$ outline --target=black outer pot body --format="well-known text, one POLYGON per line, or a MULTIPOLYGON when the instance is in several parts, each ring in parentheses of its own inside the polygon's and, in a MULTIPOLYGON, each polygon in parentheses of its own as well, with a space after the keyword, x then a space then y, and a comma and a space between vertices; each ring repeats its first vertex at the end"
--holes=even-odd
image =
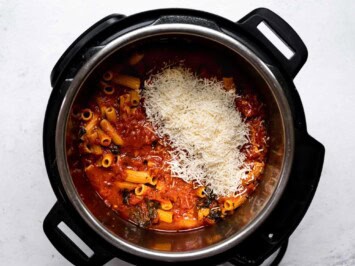
POLYGON ((182 9, 165 9, 146 12, 127 17, 120 15, 111 15, 98 22, 81 35, 67 50, 60 59, 54 68, 51 75, 51 82, 53 89, 47 108, 44 124, 44 156, 50 182, 58 200, 44 221, 44 230, 48 238, 61 254, 76 265, 100 265, 116 257, 135 264, 163 263, 141 258, 121 251, 104 240, 87 225, 71 204, 61 182, 56 162, 55 143, 56 122, 61 104, 72 79, 84 63, 103 46, 119 36, 136 29, 150 25, 158 20, 161 23, 180 23, 195 24, 218 30, 242 42, 262 59, 267 64, 282 86, 285 95, 289 103, 293 117, 295 141, 294 161, 288 183, 279 203, 262 225, 253 232, 248 238, 238 245, 218 255, 193 262, 205 265, 212 265, 228 261, 234 264, 251 265, 257 265, 261 263, 284 243, 299 224, 306 212, 313 198, 320 176, 324 159, 324 147, 307 133, 304 113, 301 101, 292 81, 307 59, 307 50, 300 38, 286 22, 272 12, 266 9, 259 9, 255 10, 236 23, 214 15, 198 11, 182 9), (286 59, 264 36, 257 28, 258 24, 264 21, 288 44, 295 54, 290 60, 286 59), (66 223, 94 252, 93 257, 88 257, 57 227, 60 222, 66 223))

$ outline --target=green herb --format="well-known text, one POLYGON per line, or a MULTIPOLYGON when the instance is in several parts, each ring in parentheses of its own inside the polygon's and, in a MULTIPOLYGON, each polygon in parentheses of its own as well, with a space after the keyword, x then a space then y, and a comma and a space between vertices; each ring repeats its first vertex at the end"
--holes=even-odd
POLYGON ((123 198, 123 203, 127 205, 129 204, 129 202, 130 192, 127 190, 123 190, 122 194, 123 198))
POLYGON ((116 145, 113 145, 113 143, 110 147, 110 151, 113 153, 111 154, 118 155, 121 153, 120 146, 116 145))
POLYGON ((78 136, 79 134, 79 138, 83 136, 85 133, 86 135, 86 129, 84 127, 80 127, 79 129, 78 136))
POLYGON ((150 219, 154 219, 157 218, 157 208, 159 207, 159 203, 154 201, 149 200, 147 201, 148 215, 150 219))
POLYGON ((200 208, 209 208, 212 202, 216 201, 216 195, 211 192, 213 191, 207 191, 206 196, 205 198, 200 198, 198 201, 197 206, 200 208))
POLYGON ((146 212, 142 210, 140 206, 135 206, 131 214, 131 219, 140 227, 146 228, 147 227, 152 224, 149 216, 146 212))
POLYGON ((151 143, 151 146, 153 149, 157 146, 158 142, 159 141, 155 140, 151 143))
POLYGON ((221 211, 218 209, 212 209, 209 214, 208 217, 211 219, 215 220, 215 221, 220 219, 221 217, 221 211))

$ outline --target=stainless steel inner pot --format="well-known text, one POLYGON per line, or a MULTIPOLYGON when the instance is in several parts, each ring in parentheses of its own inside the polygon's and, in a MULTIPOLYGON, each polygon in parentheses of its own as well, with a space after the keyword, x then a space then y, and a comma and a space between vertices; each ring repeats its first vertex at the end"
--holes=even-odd
POLYGON ((287 183, 293 159, 294 141, 294 132, 291 112, 289 105, 278 80, 263 61, 243 43, 219 31, 200 26, 187 24, 163 24, 161 25, 153 25, 129 32, 113 40, 92 56, 89 60, 79 71, 72 81, 61 107, 57 122, 55 141, 57 162, 62 183, 71 202, 77 211, 90 227, 103 238, 114 246, 137 256, 164 261, 180 261, 204 258, 220 253, 238 244, 246 238, 265 220, 277 203, 287 183), (86 88, 86 84, 95 71, 115 54, 132 45, 142 42, 147 42, 151 39, 165 39, 172 35, 187 38, 201 39, 205 43, 212 43, 231 51, 244 62, 245 68, 254 72, 257 78, 258 89, 262 95, 268 107, 270 146, 268 160, 263 180, 250 200, 244 205, 231 217, 210 227, 191 231, 171 233, 145 230, 121 219, 113 212, 102 204, 92 190, 92 200, 97 200, 102 205, 102 212, 94 213, 88 208, 80 197, 70 174, 66 157, 66 147, 65 138, 71 106, 79 93, 86 88))

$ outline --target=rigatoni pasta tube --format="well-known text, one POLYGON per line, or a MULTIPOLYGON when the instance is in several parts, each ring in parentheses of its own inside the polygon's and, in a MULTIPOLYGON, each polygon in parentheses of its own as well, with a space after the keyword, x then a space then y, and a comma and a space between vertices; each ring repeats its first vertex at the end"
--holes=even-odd
POLYGON ((112 122, 110 123, 115 123, 117 120, 116 110, 112 107, 108 107, 104 109, 104 112, 108 121, 112 122))
POLYGON ((105 133, 102 129, 98 128, 97 130, 97 134, 100 141, 100 143, 101 145, 106 147, 110 145, 111 143, 111 137, 105 133))
POLYGON ((234 77, 223 77, 223 81, 224 89, 227 91, 231 91, 229 90, 235 89, 235 84, 233 78, 234 77))
POLYGON ((106 71, 103 75, 103 77, 102 75, 103 80, 108 81, 112 80, 113 76, 113 73, 110 71, 106 71))
POLYGON ((98 137, 98 135, 97 131, 90 131, 92 132, 88 131, 90 132, 86 134, 87 139, 91 144, 95 143, 98 137))
POLYGON ((148 192, 149 188, 149 187, 143 184, 140 185, 135 188, 135 194, 138 196, 142 196, 146 194, 148 192))
POLYGON ((106 95, 111 95, 115 92, 115 88, 110 84, 105 82, 100 82, 100 86, 103 91, 106 95))
POLYGON ((259 177, 262 173, 264 169, 265 164, 264 163, 256 162, 255 161, 253 168, 251 172, 253 174, 254 178, 255 178, 259 177))
POLYGON ((159 209, 157 211, 159 220, 163 222, 170 223, 172 223, 173 215, 174 214, 170 211, 166 211, 159 209))
POLYGON ((136 65, 138 63, 143 59, 144 55, 145 54, 139 53, 135 52, 137 53, 135 53, 130 57, 128 62, 129 62, 130 65, 136 65))
POLYGON ((122 74, 118 74, 113 76, 112 81, 113 82, 119 85, 121 85, 132 89, 137 90, 140 88, 140 79, 132 76, 122 74))
POLYGON ((108 153, 104 155, 102 161, 102 166, 106 168, 110 167, 112 164, 114 160, 114 158, 113 154, 109 153, 108 153))
POLYGON ((139 183, 141 184, 150 183, 152 182, 152 178, 147 171, 138 171, 127 169, 125 170, 126 176, 126 181, 134 183, 139 183))
POLYGON ((71 114, 73 117, 78 119, 81 118, 82 113, 79 107, 80 106, 74 105, 72 108, 71 114))
POLYGON ((263 173, 265 164, 264 163, 256 162, 255 162, 252 170, 248 173, 247 178, 243 179, 242 182, 243 186, 247 186, 248 185, 255 180, 263 173))
POLYGON ((241 205, 246 201, 246 196, 239 196, 235 198, 229 198, 225 200, 223 206, 225 210, 230 211, 228 210, 233 210, 237 208, 241 205))
POLYGON ((205 198, 206 197, 205 192, 205 187, 204 186, 197 188, 195 191, 196 195, 201 198, 205 198))
POLYGON ((91 119, 85 126, 86 127, 84 127, 87 133, 91 132, 97 124, 98 120, 98 116, 97 114, 93 114, 92 118, 91 119))
POLYGON ((112 95, 115 91, 115 89, 111 86, 105 86, 103 90, 106 95, 112 95))
POLYGON ((176 222, 176 224, 177 224, 179 228, 192 228, 197 227, 200 222, 196 219, 189 218, 185 219, 187 218, 183 219, 181 219, 176 222))
POLYGON ((202 208, 198 210, 198 220, 202 220, 203 218, 209 215, 210 211, 210 209, 208 208, 202 208))
POLYGON ((91 120, 93 116, 93 112, 88 108, 87 108, 83 110, 82 109, 82 113, 81 116, 82 120, 87 121, 91 120))
POLYGON ((80 144, 79 148, 84 152, 82 153, 92 153, 90 145, 86 140, 85 142, 80 144))
POLYGON ((116 187, 120 190, 127 190, 131 191, 136 189, 138 185, 134 183, 126 182, 122 182, 118 181, 114 183, 116 187))
POLYGON ((103 152, 103 148, 102 150, 101 146, 97 145, 92 145, 90 148, 92 154, 97 155, 101 155, 103 152))
POLYGON ((102 97, 95 97, 95 100, 100 109, 101 116, 104 116, 105 114, 105 108, 106 110, 105 102, 102 97))
POLYGON ((149 184, 153 185, 154 187, 157 183, 158 179, 156 177, 152 177, 150 181, 149 179, 149 184))
POLYGON ((100 122, 100 125, 103 131, 107 133, 112 139, 113 142, 117 145, 123 145, 124 143, 122 139, 118 134, 114 128, 110 123, 108 120, 104 119, 100 122))
POLYGON ((140 97, 138 91, 132 91, 130 94, 130 98, 131 106, 133 107, 137 107, 139 105, 140 97))
POLYGON ((223 207, 221 209, 221 213, 223 217, 227 215, 229 211, 230 212, 232 210, 228 210, 223 207))
POLYGON ((168 210, 172 209, 173 206, 170 200, 161 200, 160 203, 162 209, 164 210, 168 210))
POLYGON ((234 209, 233 204, 233 203, 232 199, 226 199, 223 204, 223 208, 227 211, 233 210, 234 209))
POLYGON ((120 101, 119 106, 120 104, 120 112, 123 113, 128 113, 129 115, 130 111, 130 106, 128 105, 130 102, 130 94, 124 94, 119 97, 120 101))

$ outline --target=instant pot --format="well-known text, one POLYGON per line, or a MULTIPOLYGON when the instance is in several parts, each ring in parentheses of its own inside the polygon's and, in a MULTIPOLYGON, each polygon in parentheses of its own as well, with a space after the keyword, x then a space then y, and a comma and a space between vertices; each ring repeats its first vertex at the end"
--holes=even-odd
POLYGON ((268 9, 261 8, 253 11, 237 22, 230 21, 216 15, 195 10, 179 9, 165 9, 149 11, 126 17, 122 15, 114 14, 102 19, 87 30, 66 50, 53 69, 51 75, 51 84, 53 88, 46 111, 43 136, 45 162, 50 181, 57 198, 57 202, 44 220, 44 232, 54 246, 66 259, 77 265, 101 265, 115 257, 134 264, 197 263, 203 265, 213 265, 227 262, 237 265, 258 265, 281 247, 285 249, 288 239, 305 214, 313 198, 320 176, 324 159, 324 147, 307 133, 305 117, 300 97, 292 81, 307 60, 307 49, 297 33, 280 17, 268 9), (70 126, 67 122, 74 100, 86 90, 91 79, 99 69, 108 64, 114 56, 148 44, 174 41, 211 46, 229 53, 238 58, 239 66, 253 75, 255 84, 268 109, 268 127, 270 138, 270 150, 263 180, 252 197, 233 216, 210 227, 184 232, 162 232, 143 229, 122 219, 114 212, 106 206, 91 187, 87 186, 86 197, 100 207, 98 211, 91 210, 84 202, 71 178, 66 157, 66 132, 70 126), (259 31, 258 25, 263 22, 284 41, 294 54, 291 58, 287 58, 259 31), (66 236, 57 226, 62 222, 66 223, 94 252, 90 258, 66 236), (159 248, 164 244, 165 249, 159 248))

